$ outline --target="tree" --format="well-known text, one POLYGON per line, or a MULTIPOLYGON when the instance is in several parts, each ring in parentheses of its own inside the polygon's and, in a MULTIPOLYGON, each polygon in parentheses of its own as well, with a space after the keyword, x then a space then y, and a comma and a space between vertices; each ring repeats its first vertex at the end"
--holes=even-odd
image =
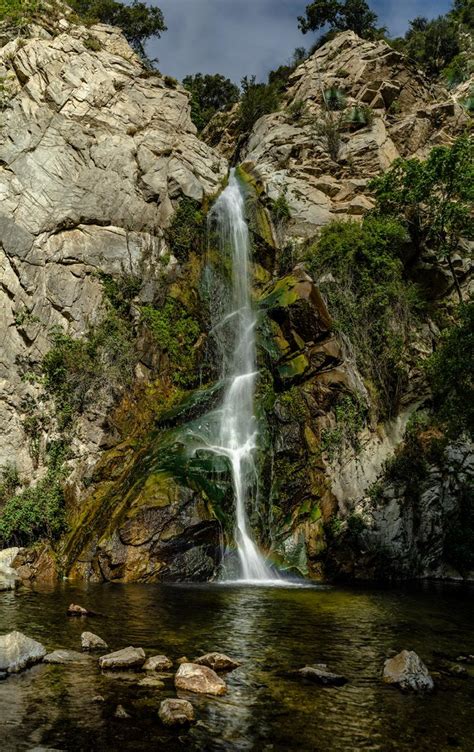
POLYGON ((158 7, 152 7, 138 0, 133 0, 129 6, 115 0, 71 0, 71 4, 80 16, 89 21, 93 20, 119 27, 133 48, 141 57, 146 58, 144 43, 152 37, 160 37, 161 33, 166 30, 163 13, 158 7))
POLYGON ((256 76, 249 77, 245 76, 241 81, 242 93, 238 128, 241 133, 248 133, 258 119, 264 115, 277 110, 280 102, 277 84, 272 84, 256 83, 256 76))
POLYGON ((469 208, 474 198, 474 139, 464 136, 457 139, 452 146, 434 147, 425 162, 415 159, 398 159, 384 175, 372 181, 371 186, 375 191, 378 213, 393 216, 404 221, 408 229, 415 248, 420 251, 427 247, 435 252, 439 260, 446 259, 459 298, 462 302, 462 294, 452 261, 453 254, 460 248, 462 238, 469 239, 474 238, 474 222, 469 208))
POLYGON ((432 74, 438 74, 460 51, 458 28, 458 23, 448 15, 429 21, 425 18, 419 17, 410 22, 410 27, 405 36, 405 42, 404 51, 407 55, 432 74))
POLYGON ((216 112, 233 104, 239 100, 240 94, 239 87, 229 79, 220 74, 212 75, 208 74, 196 73, 198 74, 186 76, 183 80, 183 85, 192 94, 191 103, 191 116, 194 123, 200 132, 206 126, 216 112))
POLYGON ((371 37, 380 30, 376 27, 377 17, 364 0, 315 0, 306 7, 305 16, 298 17, 299 27, 303 33, 319 30, 328 25, 331 31, 342 31, 351 30, 363 38, 371 37))

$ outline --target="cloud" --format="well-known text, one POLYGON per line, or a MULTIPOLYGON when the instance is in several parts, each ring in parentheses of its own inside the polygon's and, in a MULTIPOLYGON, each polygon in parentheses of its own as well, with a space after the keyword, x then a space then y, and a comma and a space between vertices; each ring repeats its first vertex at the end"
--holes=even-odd
MULTIPOLYGON (((311 45, 314 39, 312 34, 302 35, 297 26, 297 17, 302 14, 309 0, 155 0, 150 0, 163 10, 168 29, 159 40, 152 40, 147 47, 150 57, 159 57, 159 67, 162 72, 180 79, 189 73, 222 73, 238 83, 244 75, 256 74, 259 80, 264 80, 270 70, 284 63, 290 58, 295 47, 311 45)), ((404 34, 409 20, 421 14, 431 18, 447 11, 450 6, 449 0, 384 0, 375 0, 370 4, 378 14, 380 23, 387 26, 392 35, 404 34)))

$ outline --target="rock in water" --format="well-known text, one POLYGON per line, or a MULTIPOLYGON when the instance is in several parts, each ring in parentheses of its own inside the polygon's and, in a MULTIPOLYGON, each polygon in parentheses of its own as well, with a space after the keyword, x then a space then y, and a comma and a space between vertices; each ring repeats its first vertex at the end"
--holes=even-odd
POLYGON ((327 686, 341 686, 347 683, 348 680, 343 676, 328 671, 326 664, 316 664, 311 666, 306 666, 298 670, 297 673, 304 678, 315 683, 327 686))
POLYGON ((175 686, 179 689, 197 693, 217 695, 222 695, 226 693, 227 689, 225 682, 209 667, 191 663, 182 663, 175 676, 175 686))
POLYGON ((103 639, 91 632, 86 631, 81 634, 81 645, 83 650, 91 651, 95 650, 108 649, 108 645, 103 639))
POLYGON ((122 705, 118 705, 114 714, 116 718, 126 719, 130 718, 130 714, 126 711, 122 705))
POLYGON ((434 682, 425 665, 414 651, 403 650, 394 657, 386 660, 384 664, 383 675, 384 682, 398 685, 401 689, 408 690, 423 691, 432 690, 434 686, 434 682))
POLYGON ((13 631, 6 635, 0 636, 0 671, 5 671, 9 673, 15 673, 20 671, 28 666, 41 661, 46 654, 46 650, 42 644, 18 631, 13 631))
POLYGON ((145 662, 142 668, 148 671, 166 671, 172 668, 173 664, 171 660, 167 656, 163 655, 157 655, 148 658, 145 662))
POLYGON ((0 550, 0 591, 13 590, 15 589, 19 578, 17 572, 12 566, 14 560, 21 549, 17 547, 13 547, 11 548, 0 550))
POLYGON ((194 660, 195 664, 207 666, 217 672, 220 671, 231 671, 238 667, 241 664, 228 656, 218 652, 212 652, 199 657, 194 660))
POLYGON ((81 653, 74 651, 62 649, 58 649, 44 656, 43 661, 49 664, 65 664, 78 662, 82 662, 88 658, 81 653))
POLYGON ((89 616, 93 616, 94 614, 93 612, 79 605, 75 604, 70 604, 67 610, 67 615, 76 617, 89 616))
POLYGON ((105 655, 99 658, 99 666, 103 669, 132 669, 141 668, 145 661, 145 654, 143 649, 131 646, 105 655))
POLYGON ((188 725, 193 722, 195 718, 194 711, 192 704, 188 701, 181 699, 167 698, 160 703, 159 716, 162 722, 167 726, 181 726, 188 725))

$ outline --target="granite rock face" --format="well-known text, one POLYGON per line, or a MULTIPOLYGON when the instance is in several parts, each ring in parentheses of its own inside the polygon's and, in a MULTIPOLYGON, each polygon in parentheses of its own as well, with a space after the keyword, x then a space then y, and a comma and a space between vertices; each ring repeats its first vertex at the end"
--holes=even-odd
MULTIPOLYGON (((227 171, 227 162, 198 138, 190 117, 189 96, 182 88, 169 88, 158 74, 150 75, 117 29, 100 24, 88 29, 61 19, 54 32, 35 25, 24 39, 14 38, 0 46, 0 72, 9 96, 0 114, 0 315, 3 322, 0 415, 0 467, 15 456, 19 471, 31 474, 33 467, 23 424, 25 402, 38 396, 34 386, 21 378, 35 366, 49 348, 48 331, 59 325, 73 335, 80 335, 101 316, 103 293, 98 274, 139 274, 147 279, 147 289, 140 293, 146 298, 160 283, 170 258, 163 232, 183 195, 199 200, 215 192, 227 171), (85 42, 93 37, 99 50, 91 50, 85 42)), ((79 455, 97 459, 102 437, 100 422, 92 416, 84 425, 74 450, 79 455)))

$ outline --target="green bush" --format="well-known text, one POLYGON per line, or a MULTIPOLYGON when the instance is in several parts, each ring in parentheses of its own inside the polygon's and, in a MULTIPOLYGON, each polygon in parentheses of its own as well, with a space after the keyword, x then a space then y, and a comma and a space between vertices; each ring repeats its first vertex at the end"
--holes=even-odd
POLYGON ((243 78, 241 83, 242 89, 242 95, 240 105, 239 118, 237 126, 240 133, 245 134, 249 133, 258 119, 267 114, 278 110, 280 103, 279 91, 276 83, 270 84, 256 83, 256 76, 243 78))
POLYGON ((460 306, 458 323, 444 332, 436 350, 429 360, 426 367, 433 394, 434 408, 439 420, 443 422, 450 435, 456 437, 465 432, 474 438, 474 301, 460 306))
POLYGON ((204 251, 206 243, 206 217, 200 203, 193 199, 187 197, 183 197, 173 217, 171 224, 166 233, 168 243, 171 251, 176 258, 183 263, 187 261, 191 250, 199 254, 204 251))
POLYGON ((112 309, 102 321, 81 338, 73 338, 58 327, 51 329, 50 336, 52 346, 42 361, 42 370, 45 390, 54 400, 60 429, 64 429, 88 406, 99 405, 106 392, 117 390, 131 383, 135 362, 135 354, 130 325, 112 309))
POLYGON ((407 232, 400 223, 390 218, 368 217, 361 223, 335 221, 323 228, 320 239, 307 250, 306 258, 309 270, 327 297, 330 310, 335 319, 335 326, 348 337, 353 348, 359 368, 375 389, 378 395, 381 414, 386 417, 394 413, 407 378, 407 371, 404 362, 406 347, 420 302, 415 286, 404 280, 402 259, 407 241, 407 232), (324 274, 327 281, 318 282, 324 274))
POLYGON ((169 356, 170 362, 169 374, 172 381, 177 385, 185 388, 195 386, 199 379, 196 357, 196 344, 201 332, 199 324, 184 308, 180 303, 173 299, 169 299, 161 309, 150 306, 142 306, 142 319, 151 331, 159 348, 169 356))
POLYGON ((367 407, 357 395, 349 394, 340 394, 333 409, 335 420, 335 427, 324 429, 321 435, 321 447, 328 457, 331 460, 337 457, 345 446, 350 445, 356 454, 360 451, 361 447, 359 435, 366 423, 367 413, 367 407))
POLYGON ((206 74, 198 73, 194 75, 189 75, 183 78, 183 85, 191 94, 191 117, 198 130, 201 132, 212 118, 216 112, 229 107, 239 100, 240 94, 239 88, 230 80, 219 74, 212 75, 206 74))
POLYGON ((3 467, 0 471, 0 508, 15 492, 20 485, 20 478, 17 469, 15 465, 10 464, 3 467))
POLYGON ((64 476, 63 463, 65 456, 65 450, 62 444, 58 443, 50 446, 48 470, 46 476, 35 485, 27 488, 7 499, 0 514, 0 547, 29 545, 41 538, 46 538, 50 540, 57 539, 66 527, 65 519, 64 498, 62 484, 64 476))
POLYGON ((32 21, 35 15, 41 8, 41 4, 39 0, 0 0, 0 22, 7 22, 19 28, 24 26, 32 21))

